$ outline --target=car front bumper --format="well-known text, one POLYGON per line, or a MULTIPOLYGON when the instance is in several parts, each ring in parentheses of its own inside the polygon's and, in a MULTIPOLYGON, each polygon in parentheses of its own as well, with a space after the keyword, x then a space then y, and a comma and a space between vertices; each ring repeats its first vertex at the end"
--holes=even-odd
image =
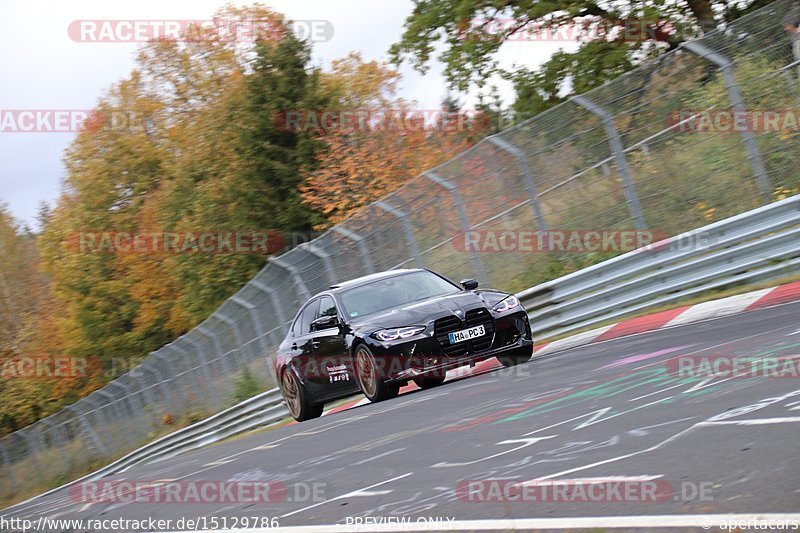
POLYGON ((457 355, 448 355, 434 335, 430 334, 424 338, 397 344, 389 344, 377 343, 371 347, 379 367, 378 371, 384 380, 398 382, 406 382, 414 378, 443 376, 448 370, 467 365, 473 366, 478 362, 498 356, 533 354, 533 341, 526 311, 522 310, 517 312, 494 318, 491 343, 487 349, 474 351, 467 348, 457 355))

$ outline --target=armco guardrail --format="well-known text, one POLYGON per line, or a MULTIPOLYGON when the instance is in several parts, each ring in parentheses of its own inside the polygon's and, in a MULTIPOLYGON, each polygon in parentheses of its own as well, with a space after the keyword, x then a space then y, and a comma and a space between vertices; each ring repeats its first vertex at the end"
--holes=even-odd
POLYGON ((249 399, 204 420, 174 432, 140 448, 83 479, 95 479, 124 471, 138 464, 149 463, 169 458, 184 452, 217 442, 228 437, 277 422, 289 415, 279 389, 275 388, 249 399))
MULTIPOLYGON (((217 442, 228 437, 280 421, 289 414, 279 389, 274 388, 238 404, 202 421, 169 434, 132 452, 108 465, 79 479, 72 481, 64 486, 69 486, 86 481, 91 481, 115 474, 123 472, 138 464, 157 462, 194 449, 217 442)), ((50 490, 38 496, 43 496, 62 489, 62 486, 50 490)))
POLYGON ((770 279, 800 272, 800 195, 798 195, 671 238, 617 257, 521 292, 518 296, 529 313, 535 335, 556 336, 622 317, 652 306, 670 303, 707 290, 770 279))

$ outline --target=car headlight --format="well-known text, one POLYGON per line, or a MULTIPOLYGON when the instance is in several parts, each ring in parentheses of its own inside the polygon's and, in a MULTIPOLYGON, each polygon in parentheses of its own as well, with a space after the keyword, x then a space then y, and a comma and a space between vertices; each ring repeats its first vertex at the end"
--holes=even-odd
POLYGON ((520 306, 519 300, 515 295, 510 295, 493 307, 493 310, 499 313, 505 312, 520 306))
POLYGON ((385 342, 409 338, 419 334, 420 333, 425 330, 425 326, 413 326, 409 327, 382 329, 372 334, 373 336, 378 339, 385 342))

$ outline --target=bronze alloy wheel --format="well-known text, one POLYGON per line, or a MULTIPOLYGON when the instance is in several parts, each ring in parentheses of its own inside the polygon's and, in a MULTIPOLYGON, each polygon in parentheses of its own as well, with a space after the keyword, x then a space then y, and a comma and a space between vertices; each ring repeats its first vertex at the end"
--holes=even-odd
POLYGON ((322 403, 317 403, 313 402, 312 398, 299 381, 291 369, 286 369, 283 373, 281 378, 282 390, 290 415, 297 421, 304 421, 321 416, 324 406, 322 403))
POLYGON ((396 397, 399 393, 399 385, 394 383, 386 383, 379 374, 375 360, 369 348, 365 345, 361 345, 356 349, 355 360, 356 378, 361 389, 365 396, 372 402, 377 402, 396 397))
POLYGON ((301 410, 298 386, 294 377, 290 371, 286 371, 283 375, 282 380, 284 398, 290 413, 296 420, 300 415, 301 410))

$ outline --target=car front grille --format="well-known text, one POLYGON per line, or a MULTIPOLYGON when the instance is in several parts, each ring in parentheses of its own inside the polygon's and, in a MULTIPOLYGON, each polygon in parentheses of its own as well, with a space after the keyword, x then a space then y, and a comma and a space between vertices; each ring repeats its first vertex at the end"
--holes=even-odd
POLYGON ((461 320, 455 315, 438 319, 434 322, 434 333, 437 340, 444 353, 448 356, 457 357, 463 355, 466 351, 467 346, 465 342, 453 344, 449 343, 449 333, 461 330, 463 327, 461 320))
POLYGON ((483 308, 467 311, 465 319, 467 329, 468 328, 480 325, 484 326, 486 332, 485 336, 471 341, 472 345, 472 351, 476 352, 480 352, 490 348, 492 343, 494 328, 494 321, 491 315, 487 309, 483 308))
POLYGON ((458 357, 466 354, 484 351, 491 347, 494 330, 494 321, 487 308, 479 308, 468 311, 463 322, 455 315, 438 319, 434 322, 434 334, 443 352, 449 357, 458 357), (479 325, 483 325, 487 334, 483 337, 450 345, 449 333, 479 325))

